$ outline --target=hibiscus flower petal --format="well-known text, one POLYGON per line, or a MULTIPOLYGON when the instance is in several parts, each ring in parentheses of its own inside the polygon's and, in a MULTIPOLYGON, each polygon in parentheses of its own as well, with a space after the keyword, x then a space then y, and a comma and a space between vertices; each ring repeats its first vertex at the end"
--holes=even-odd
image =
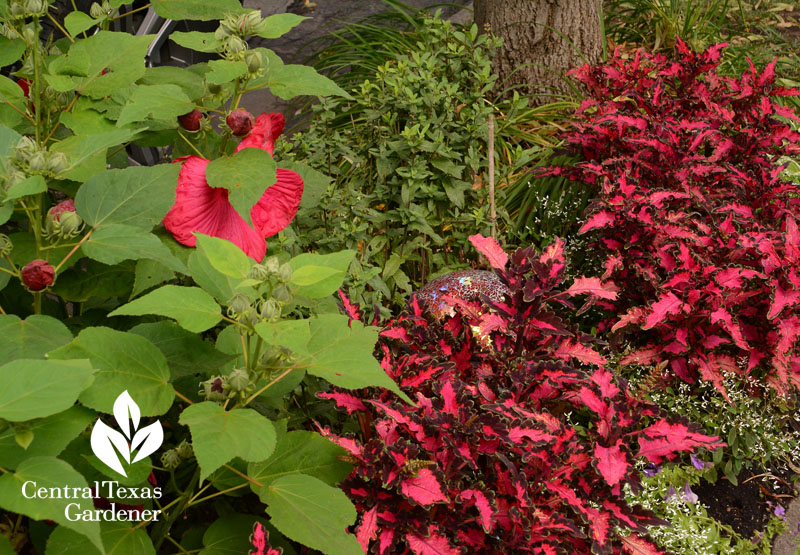
POLYGON ((287 227, 296 214, 302 197, 304 185, 302 178, 295 172, 287 169, 277 168, 277 182, 270 186, 251 210, 251 217, 255 228, 261 232, 262 236, 266 238, 275 234, 287 227))
POLYGON ((178 242, 187 246, 196 246, 195 232, 225 239, 234 243, 249 256, 257 261, 261 261, 266 253, 266 244, 263 237, 247 224, 229 203, 227 189, 209 187, 204 173, 209 161, 197 156, 186 156, 174 161, 182 163, 178 178, 178 183, 175 203, 163 220, 164 226, 178 242))
POLYGON ((274 149, 274 143, 283 130, 285 122, 284 116, 279 113, 261 113, 256 119, 251 132, 240 142, 235 151, 236 152, 248 147, 259 148, 268 151, 272 156, 274 149))

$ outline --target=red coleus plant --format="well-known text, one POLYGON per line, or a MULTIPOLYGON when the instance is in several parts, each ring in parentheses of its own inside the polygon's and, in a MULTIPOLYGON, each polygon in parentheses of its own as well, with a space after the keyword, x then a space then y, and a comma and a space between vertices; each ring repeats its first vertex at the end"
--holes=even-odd
MULTIPOLYGON (((621 485, 639 483, 633 461, 642 458, 656 464, 699 446, 714 447, 721 443, 681 422, 659 418, 656 406, 636 399, 603 366, 605 358, 593 348, 593 338, 567 327, 552 307, 572 307, 569 298, 588 294, 588 303, 616 296, 616 286, 593 278, 580 278, 567 288, 562 286, 566 264, 560 240, 540 255, 530 246, 509 256, 492 240, 474 235, 473 241, 492 263, 498 281, 499 300, 490 281, 475 274, 438 282, 439 295, 428 292, 412 299, 409 310, 382 330, 377 350, 383 368, 418 405, 412 408, 384 390, 367 399, 342 390, 320 395, 333 399, 339 408, 358 413, 363 435, 358 439, 321 431, 345 449, 356 468, 341 486, 361 513, 354 532, 367 553, 439 555, 514 553, 658 553, 657 549, 641 536, 647 525, 660 523, 649 512, 626 504, 621 485), (453 311, 442 310, 441 301, 448 302, 453 311)), ((358 317, 358 309, 346 301, 345 307, 351 318, 358 317)))
POLYGON ((800 136, 785 121, 798 119, 793 110, 776 103, 776 97, 800 94, 775 85, 775 61, 760 73, 753 67, 739 78, 722 77, 715 73, 724 43, 699 54, 690 51, 682 41, 677 42, 678 61, 638 52, 632 60, 615 55, 606 65, 576 69, 573 74, 588 87, 590 98, 582 103, 575 126, 564 135, 567 142, 585 160, 572 168, 549 168, 550 174, 564 174, 595 187, 598 193, 581 231, 594 233, 595 245, 606 256, 604 277, 626 286, 622 296, 608 307, 615 309, 619 318, 606 324, 614 331, 630 332, 637 349, 623 359, 624 363, 662 363, 681 379, 692 382, 699 378, 712 382, 724 395, 723 372, 757 375, 782 394, 800 384, 800 290, 800 234, 797 223, 800 187, 781 178, 780 155, 800 152, 800 136))
MULTIPOLYGON (((259 262, 266 254, 265 238, 274 235, 286 227, 296 215, 303 192, 303 180, 297 173, 286 169, 277 168, 277 181, 266 189, 263 195, 250 211, 253 227, 247 224, 228 201, 228 189, 209 187, 205 174, 209 160, 191 154, 174 160, 182 164, 178 179, 176 202, 164 218, 164 226, 178 242, 188 246, 196 246, 195 232, 229 240, 238 246, 249 256, 259 262)), ((273 153, 275 141, 283 129, 284 117, 278 113, 258 115, 251 131, 236 148, 236 152, 246 148, 259 148, 273 153)))

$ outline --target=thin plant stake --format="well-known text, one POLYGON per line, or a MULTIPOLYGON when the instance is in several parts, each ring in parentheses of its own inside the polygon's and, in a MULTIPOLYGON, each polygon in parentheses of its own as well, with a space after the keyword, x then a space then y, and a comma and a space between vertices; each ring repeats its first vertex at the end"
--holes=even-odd
POLYGON ((496 237, 496 214, 495 201, 494 162, 494 115, 490 114, 488 118, 488 162, 489 184, 490 217, 491 227, 491 233, 492 237, 496 237))

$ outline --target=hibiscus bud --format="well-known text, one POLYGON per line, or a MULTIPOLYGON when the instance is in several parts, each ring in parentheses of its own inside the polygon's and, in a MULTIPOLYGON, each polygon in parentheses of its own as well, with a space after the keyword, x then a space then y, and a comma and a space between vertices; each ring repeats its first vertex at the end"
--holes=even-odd
POLYGON ((65 154, 60 152, 55 152, 50 154, 47 160, 47 169, 54 175, 60 174, 62 172, 67 168, 68 164, 68 160, 65 154))
POLYGON ((11 11, 12 15, 16 17, 20 17, 26 15, 26 8, 20 3, 16 3, 11 5, 11 11))
POLYGON ((242 313, 237 317, 237 321, 242 324, 251 328, 255 326, 259 321, 259 319, 255 309, 251 307, 242 313))
POLYGON ((292 268, 288 262, 280 266, 279 271, 279 278, 282 282, 287 283, 291 280, 292 274, 292 268))
POLYGON ((236 317, 247 311, 251 302, 248 296, 243 294, 235 294, 228 303, 228 313, 230 317, 236 317))
POLYGON ((272 321, 276 320, 280 317, 281 313, 281 307, 275 299, 268 299, 262 303, 261 310, 261 317, 266 321, 272 321))
POLYGON ((188 459, 195 455, 194 453, 192 445, 184 439, 175 449, 178 455, 183 459, 188 459))
POLYGON ((292 297, 291 293, 289 289, 286 285, 277 285, 273 291, 273 298, 280 303, 285 303, 289 301, 292 297))
POLYGON ((30 15, 41 15, 41 13, 45 11, 47 4, 44 0, 27 0, 25 4, 25 8, 30 15))
POLYGON ((161 457, 161 462, 164 467, 169 470, 173 470, 179 466, 181 462, 181 457, 175 449, 170 449, 163 453, 161 457))
POLYGON ((83 225, 83 219, 75 212, 66 212, 61 216, 59 224, 60 224, 60 236, 63 238, 69 238, 77 236, 82 231, 83 225))
POLYGON ((220 25, 215 32, 215 38, 216 40, 221 42, 225 40, 231 34, 229 30, 224 27, 225 26, 220 25))
POLYGON ((279 272, 280 264, 278 258, 273 256, 267 259, 264 263, 267 270, 272 274, 276 274, 279 272))
POLYGON ((55 275, 54 269, 46 260, 37 259, 24 266, 22 270, 22 282, 30 291, 40 291, 48 287, 53 283, 55 275))
POLYGON ((253 128, 253 116, 246 110, 233 110, 225 120, 225 124, 226 122, 235 136, 242 137, 248 134, 253 128))
POLYGON ((40 150, 33 153, 28 160, 30 171, 34 173, 41 173, 47 169, 47 161, 46 156, 44 152, 40 150))
POLYGON ((248 71, 252 74, 257 72, 262 68, 263 59, 261 53, 257 51, 253 50, 248 50, 245 54, 245 61, 248 67, 248 71))
POLYGON ((247 45, 241 38, 231 35, 226 41, 225 45, 228 51, 232 54, 238 54, 246 50, 247 45))
POLYGON ((197 109, 194 109, 193 111, 186 114, 182 115, 177 118, 179 125, 188 131, 198 131, 200 128, 200 122, 203 116, 201 112, 197 109))
POLYGON ((263 265, 259 264, 254 264, 251 268, 248 273, 248 278, 259 281, 264 281, 269 277, 270 273, 267 268, 263 265))
POLYGON ((257 26, 261 23, 262 19, 259 10, 252 10, 240 16, 237 22, 237 27, 240 34, 246 36, 254 34, 257 26))
POLYGON ((15 158, 20 161, 28 160, 33 153, 39 150, 37 143, 31 138, 27 136, 23 136, 18 142, 15 148, 15 158))
POLYGON ((244 391, 250 385, 250 377, 247 370, 243 368, 234 368, 228 377, 228 383, 233 391, 238 392, 244 391))
POLYGON ((0 234, 0 256, 6 256, 10 254, 13 249, 13 244, 9 237, 3 234, 0 234))
MULTIPOLYGON (((34 45, 36 40, 36 35, 34 30, 30 27, 26 27, 22 32, 22 37, 25 42, 29 45, 34 45)), ((32 55, 31 57, 28 59, 32 59, 32 55)))
POLYGON ((202 389, 200 390, 199 395, 204 396, 208 401, 217 402, 225 401, 226 396, 225 391, 227 388, 226 378, 219 376, 215 376, 201 383, 202 389))
POLYGON ((8 189, 19 183, 23 181, 27 178, 26 174, 22 172, 17 170, 13 170, 4 184, 5 189, 8 189))

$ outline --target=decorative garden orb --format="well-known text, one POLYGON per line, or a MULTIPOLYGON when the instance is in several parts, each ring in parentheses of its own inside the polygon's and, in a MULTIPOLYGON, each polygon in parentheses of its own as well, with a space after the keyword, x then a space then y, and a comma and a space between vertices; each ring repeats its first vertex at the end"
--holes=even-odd
POLYGON ((509 289, 495 273, 482 270, 464 270, 442 275, 423 286, 417 293, 417 298, 420 305, 431 311, 436 318, 440 318, 451 313, 450 305, 442 298, 446 295, 458 298, 468 302, 478 300, 480 295, 484 295, 494 302, 499 302, 503 300, 503 296, 509 293, 509 289))

